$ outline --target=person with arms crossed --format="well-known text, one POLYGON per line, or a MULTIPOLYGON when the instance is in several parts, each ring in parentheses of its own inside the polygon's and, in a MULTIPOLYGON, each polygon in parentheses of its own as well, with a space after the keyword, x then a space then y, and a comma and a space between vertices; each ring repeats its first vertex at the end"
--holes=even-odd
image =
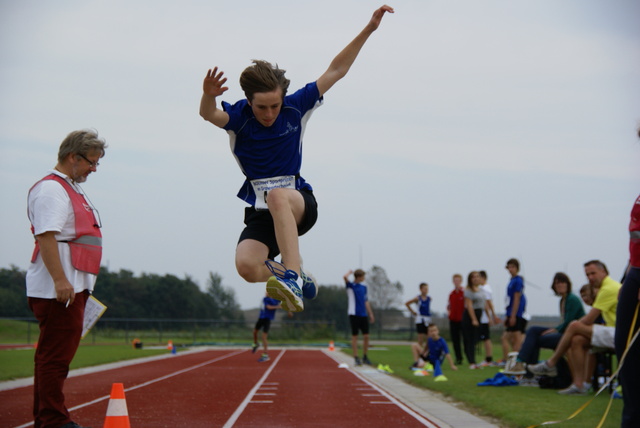
POLYGON ((69 370, 69 366, 78 348, 83 328, 84 311, 87 300, 94 287, 99 270, 102 252, 101 227, 99 215, 79 185, 85 182, 90 174, 96 171, 100 160, 105 154, 106 143, 93 130, 72 131, 60 144, 57 166, 30 189, 28 197, 28 215, 35 241, 35 248, 26 275, 26 290, 29 306, 39 323, 40 332, 34 358, 34 427, 39 428, 82 428, 71 420, 62 389, 69 370))
POLYGON ((326 71, 316 81, 287 96, 289 81, 285 76, 285 71, 265 61, 256 61, 244 70, 240 77, 240 84, 247 98, 232 104, 223 102, 220 109, 217 100, 228 88, 224 86, 227 80, 217 68, 208 71, 203 83, 203 93, 200 106, 200 115, 206 120, 227 131, 230 138, 231 149, 246 179, 237 196, 251 205, 245 209, 245 226, 236 249, 236 268, 241 277, 248 282, 267 282, 267 292, 270 297, 280 300, 284 309, 293 313, 305 309, 302 297, 313 298, 317 295, 317 287, 311 276, 303 272, 298 238, 312 228, 317 219, 317 205, 312 188, 300 174, 302 159, 302 139, 309 116, 323 103, 323 97, 332 86, 346 75, 370 35, 378 28, 385 12, 393 13, 393 9, 385 5, 376 10, 366 26, 333 60, 326 71), (281 253, 281 265, 272 260, 281 253))
POLYGON ((371 306, 368 300, 366 283, 364 285, 365 272, 359 268, 355 272, 351 270, 343 276, 348 296, 348 312, 352 335, 351 342, 355 365, 359 367, 363 363, 368 365, 372 364, 367 355, 369 344, 369 323, 374 323, 375 319, 371 306), (363 357, 361 361, 358 352, 358 334, 360 330, 363 335, 363 357), (354 277, 354 282, 350 282, 349 278, 352 273, 354 277))

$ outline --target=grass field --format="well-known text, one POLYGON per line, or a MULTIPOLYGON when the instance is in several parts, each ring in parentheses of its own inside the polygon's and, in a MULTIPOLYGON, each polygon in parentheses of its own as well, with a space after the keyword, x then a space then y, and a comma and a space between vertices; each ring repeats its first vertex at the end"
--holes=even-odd
MULTIPOLYGON (((478 383, 494 376, 500 369, 491 367, 477 370, 470 370, 467 365, 460 366, 458 371, 452 371, 446 362, 443 371, 449 381, 444 382, 435 382, 432 376, 424 377, 415 377, 409 367, 413 361, 409 346, 385 346, 372 349, 368 354, 374 365, 378 363, 388 364, 394 371, 394 376, 399 376, 411 384, 437 392, 462 404, 473 413, 499 419, 504 427, 526 427, 548 421, 562 420, 568 417, 591 398, 593 394, 586 396, 565 396, 558 394, 556 390, 544 389, 533 387, 509 386, 503 387, 477 386, 478 383)), ((573 419, 554 426, 576 428, 595 427, 603 416, 609 401, 608 391, 604 391, 573 419)), ((603 427, 619 427, 621 419, 622 399, 614 399, 610 410, 603 427)), ((501 348, 494 346, 494 354, 501 348)), ((543 358, 550 353, 543 353, 543 358)))

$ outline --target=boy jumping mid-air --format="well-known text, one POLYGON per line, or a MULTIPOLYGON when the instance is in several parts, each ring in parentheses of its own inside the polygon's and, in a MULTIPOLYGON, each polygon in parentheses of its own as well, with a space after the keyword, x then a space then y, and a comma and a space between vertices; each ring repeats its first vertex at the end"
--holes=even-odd
POLYGON ((267 295, 281 301, 284 310, 298 312, 304 309, 302 297, 314 299, 318 291, 314 280, 302 271, 298 237, 310 230, 317 220, 317 204, 311 187, 300 174, 302 158, 302 139, 307 121, 314 110, 322 104, 324 95, 335 83, 346 75, 369 36, 378 28, 385 12, 393 13, 393 9, 385 5, 376 10, 366 26, 333 60, 326 71, 314 82, 308 84, 291 95, 287 95, 289 81, 285 76, 285 71, 265 61, 256 60, 240 74, 240 84, 247 98, 231 104, 222 101, 220 109, 216 99, 229 89, 223 85, 227 80, 217 67, 207 72, 203 85, 200 114, 204 119, 225 130, 229 134, 231 149, 246 179, 237 196, 251 205, 245 209, 245 227, 240 236, 235 259, 237 271, 248 282, 267 282, 267 295), (281 265, 272 260, 281 253, 281 265))

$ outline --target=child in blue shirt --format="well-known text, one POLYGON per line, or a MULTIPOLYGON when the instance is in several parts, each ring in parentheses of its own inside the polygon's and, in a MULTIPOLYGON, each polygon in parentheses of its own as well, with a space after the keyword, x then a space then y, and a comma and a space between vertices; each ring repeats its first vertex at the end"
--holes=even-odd
POLYGON ((434 368, 434 376, 436 381, 446 381, 447 379, 442 372, 441 366, 446 358, 452 370, 456 371, 458 368, 454 363, 449 351, 446 341, 439 334, 439 327, 433 323, 428 326, 428 338, 424 349, 417 343, 412 344, 412 351, 415 362, 411 368, 423 368, 428 363, 432 364, 434 368))

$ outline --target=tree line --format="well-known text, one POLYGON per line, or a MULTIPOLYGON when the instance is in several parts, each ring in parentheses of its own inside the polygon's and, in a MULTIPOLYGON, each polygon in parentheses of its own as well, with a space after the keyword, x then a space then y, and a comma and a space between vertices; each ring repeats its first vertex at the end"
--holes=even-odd
MULTIPOLYGON (((198 285, 188 276, 182 279, 170 274, 162 276, 155 274, 143 274, 137 277, 130 271, 122 269, 118 272, 110 272, 106 267, 102 267, 95 286, 94 296, 109 308, 105 315, 110 318, 147 318, 190 319, 194 318, 226 320, 243 320, 243 314, 236 300, 234 290, 222 284, 222 277, 215 273, 210 273, 206 290, 202 291, 198 285)), ((25 290, 26 272, 13 265, 10 269, 0 268, 0 317, 31 317, 32 313, 28 307, 25 290)))
MULTIPOLYGON (((240 321, 244 320, 243 312, 236 300, 235 291, 231 288, 223 285, 223 278, 216 273, 210 273, 204 292, 188 275, 182 278, 171 275, 143 274, 137 277, 131 271, 123 269, 117 272, 111 272, 106 267, 102 267, 96 283, 94 294, 96 298, 106 305, 108 309, 104 316, 110 318, 206 319, 240 321)), ((348 329, 347 302, 344 284, 339 285, 320 285, 317 299, 307 303, 304 311, 294 315, 294 320, 307 321, 332 321, 338 330, 348 329)), ((0 317, 32 317, 25 295, 25 282, 26 272, 12 265, 10 269, 0 268, 0 317)), ((366 283, 369 288, 369 298, 377 315, 386 310, 392 310, 401 304, 402 284, 389 280, 384 269, 374 265, 367 273, 366 283)), ((280 310, 277 318, 288 319, 286 312, 280 310)))

